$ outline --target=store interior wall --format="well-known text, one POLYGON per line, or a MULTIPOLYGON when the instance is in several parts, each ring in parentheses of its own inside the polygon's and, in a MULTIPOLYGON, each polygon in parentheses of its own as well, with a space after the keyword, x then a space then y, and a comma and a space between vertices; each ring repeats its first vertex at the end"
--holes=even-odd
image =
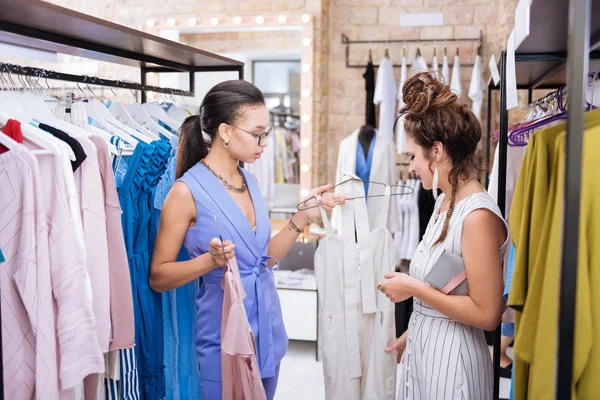
MULTIPOLYGON (((313 186, 334 180, 339 142, 364 123, 365 96, 363 70, 346 68, 344 61, 345 46, 341 42, 342 32, 351 39, 369 40, 402 39, 449 39, 463 37, 477 37, 483 29, 483 49, 484 81, 490 76, 487 66, 489 58, 493 53, 497 58, 505 45, 514 21, 514 10, 518 0, 200 0, 97 0, 93 2, 85 0, 51 0, 52 3, 140 30, 147 30, 145 23, 150 19, 163 22, 168 18, 187 21, 190 17, 205 18, 214 16, 222 18, 238 15, 278 14, 286 12, 311 14, 314 26, 313 137, 312 151, 313 156, 313 186), (399 26, 400 15, 404 13, 424 13, 429 12, 444 12, 444 26, 405 28, 399 26)), ((354 46, 351 51, 351 61, 366 63, 369 46, 354 46)), ((476 45, 464 44, 460 46, 460 56, 463 63, 472 62, 476 53, 476 45)), ((98 76, 113 77, 121 67, 101 64, 97 72, 98 76)), ((400 62, 402 44, 389 44, 391 60, 400 62)), ((493 94, 493 129, 497 127, 499 96, 493 94)), ((432 46, 419 46, 429 65, 433 50, 432 46)), ((468 90, 471 68, 463 68, 463 88, 468 90)), ((383 54, 383 48, 373 46, 374 61, 378 63, 383 54)), ((517 120, 524 111, 520 109, 510 112, 510 120, 517 120)), ((414 55, 416 46, 407 46, 409 61, 414 55)), ((453 44, 447 48, 451 59, 455 51, 453 44)), ((235 54, 235 48, 231 41, 222 45, 231 48, 235 54)), ((139 80, 133 71, 126 78, 139 80)), ((437 46, 439 55, 444 46, 441 41, 437 46)), ((197 46, 203 48, 201 41, 197 46)))

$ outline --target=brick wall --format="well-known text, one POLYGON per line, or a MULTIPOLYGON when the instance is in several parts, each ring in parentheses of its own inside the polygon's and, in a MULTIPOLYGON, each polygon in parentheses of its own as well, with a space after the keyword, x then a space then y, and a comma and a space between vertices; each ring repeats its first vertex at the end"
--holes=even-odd
MULTIPOLYGON (((351 39, 426 39, 430 38, 449 39, 461 37, 477 37, 483 29, 483 52, 484 80, 488 79, 487 64, 490 54, 500 55, 514 22, 514 10, 518 0, 201 0, 95 0, 49 0, 53 3, 141 30, 147 19, 163 20, 167 17, 179 18, 242 15, 254 15, 258 12, 275 13, 282 11, 310 13, 313 17, 314 30, 313 135, 313 184, 321 183, 334 178, 339 141, 364 123, 364 105, 365 99, 363 69, 347 69, 344 62, 345 46, 341 44, 341 33, 346 34, 351 39), (444 12, 444 27, 400 28, 399 21, 401 13, 417 13, 422 12, 444 12)), ((476 50, 476 44, 462 43, 459 48, 462 63, 472 63, 476 50)), ((351 47, 351 61, 364 63, 367 58, 369 46, 356 46, 351 47)), ((397 62, 401 59, 402 45, 389 44, 390 58, 397 62)), ((462 76, 465 100, 472 68, 463 68, 462 76)), ((420 45, 420 49, 427 62, 431 63, 433 46, 420 45)), ((384 47, 372 46, 374 59, 377 64, 383 55, 384 47)), ((110 76, 116 73, 117 69, 103 66, 100 73, 110 76)), ((406 47, 409 60, 413 58, 417 45, 411 45, 406 47)), ((497 95, 494 95, 493 122, 497 121, 497 95)), ((456 50, 453 46, 448 46, 448 57, 452 60, 456 50)), ((522 111, 511 112, 511 119, 520 118, 522 111)), ((262 41, 260 34, 246 40, 262 41)), ((229 48, 240 39, 239 35, 228 44, 229 48)), ((444 46, 440 43, 437 47, 439 57, 444 46)))

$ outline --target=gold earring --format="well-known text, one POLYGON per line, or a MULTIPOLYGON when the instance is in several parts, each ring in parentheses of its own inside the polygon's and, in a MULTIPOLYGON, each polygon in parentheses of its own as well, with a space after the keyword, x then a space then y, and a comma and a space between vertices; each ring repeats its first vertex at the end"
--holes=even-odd
POLYGON ((223 148, 227 149, 229 148, 231 144, 229 140, 224 140, 222 144, 223 148))

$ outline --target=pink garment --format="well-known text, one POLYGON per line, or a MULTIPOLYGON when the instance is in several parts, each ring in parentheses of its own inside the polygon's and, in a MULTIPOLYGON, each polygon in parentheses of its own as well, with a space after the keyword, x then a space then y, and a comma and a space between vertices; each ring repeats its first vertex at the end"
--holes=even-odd
POLYGON ((91 284, 85 261, 85 249, 80 248, 76 229, 70 209, 66 180, 68 176, 62 168, 70 166, 59 157, 67 157, 66 153, 58 156, 46 155, 37 157, 40 168, 41 189, 48 218, 47 222, 52 290, 54 298, 54 308, 56 316, 56 334, 58 342, 60 389, 64 390, 72 388, 83 380, 88 374, 104 372, 104 358, 98 343, 96 331, 96 321, 94 316, 91 284))
POLYGON ((134 318, 132 292, 128 262, 121 221, 122 212, 118 197, 114 174, 111 167, 111 162, 107 144, 102 138, 95 136, 90 137, 96 146, 101 175, 103 181, 106 222, 110 279, 110 298, 112 333, 112 340, 110 344, 110 351, 134 347, 134 318))
POLYGON ((246 296, 241 279, 236 257, 229 260, 228 265, 221 282, 221 286, 224 291, 221 326, 221 359, 222 381, 222 400, 258 400, 267 399, 257 362, 255 341, 253 333, 249 325, 244 306, 243 301, 246 296))
POLYGON ((86 252, 86 262, 88 274, 91 281, 93 297, 93 307, 96 323, 96 330, 99 346, 103 353, 108 352, 111 338, 110 291, 109 265, 103 183, 101 178, 97 153, 97 148, 91 140, 77 137, 77 139, 87 156, 81 165, 74 173, 75 183, 80 202, 86 252))
POLYGON ((48 233, 41 189, 39 165, 35 157, 23 146, 19 146, 0 155, 0 244, 6 261, 0 264, 2 304, 2 332, 4 387, 5 398, 13 400, 58 400, 58 382, 55 317, 52 301, 52 289, 50 279, 50 261, 48 257, 48 233))

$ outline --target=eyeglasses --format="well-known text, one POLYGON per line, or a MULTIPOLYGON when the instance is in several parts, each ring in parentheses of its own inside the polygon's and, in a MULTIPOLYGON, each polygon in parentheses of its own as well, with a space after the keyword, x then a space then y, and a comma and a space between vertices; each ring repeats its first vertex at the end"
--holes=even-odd
POLYGON ((247 133, 253 136, 258 139, 258 145, 261 146, 264 144, 266 138, 271 134, 273 130, 273 126, 267 126, 267 130, 264 132, 260 134, 253 133, 246 130, 233 125, 229 125, 231 126, 242 131, 247 133))

